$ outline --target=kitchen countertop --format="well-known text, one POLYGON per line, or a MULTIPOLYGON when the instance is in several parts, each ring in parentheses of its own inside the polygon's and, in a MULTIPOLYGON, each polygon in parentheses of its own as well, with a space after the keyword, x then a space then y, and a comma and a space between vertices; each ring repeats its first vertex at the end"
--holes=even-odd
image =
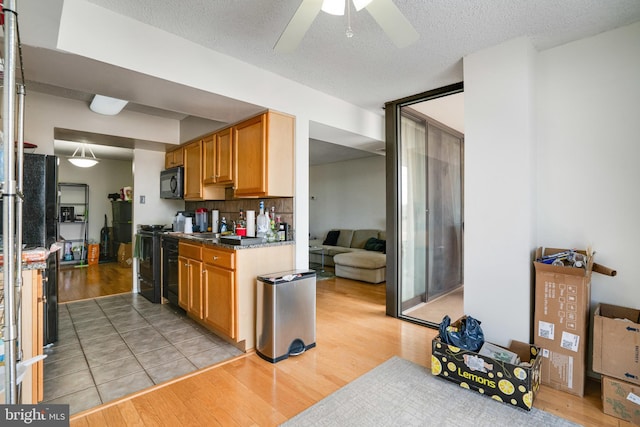
MULTIPOLYGON (((31 249, 24 249, 22 252, 22 270, 41 270, 47 268, 46 261, 50 253, 48 249, 42 248, 35 248, 31 249)), ((4 258, 4 254, 0 251, 0 271, 3 271, 4 258)))
POLYGON ((295 241, 281 241, 242 245, 235 245, 223 243, 220 242, 219 238, 197 236, 200 233, 187 234, 189 233, 171 232, 164 234, 183 240, 193 242, 201 243, 205 245, 210 246, 234 250, 239 250, 257 248, 291 245, 295 245, 295 241))

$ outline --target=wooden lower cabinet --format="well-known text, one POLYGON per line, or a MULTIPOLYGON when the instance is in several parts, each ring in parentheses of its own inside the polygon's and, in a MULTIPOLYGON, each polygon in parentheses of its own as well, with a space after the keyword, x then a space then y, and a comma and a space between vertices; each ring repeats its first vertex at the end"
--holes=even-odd
POLYGON ((203 302, 202 275, 203 275, 202 262, 194 260, 189 260, 189 271, 190 269, 189 283, 188 312, 198 319, 203 319, 204 312, 203 307, 203 302))
POLYGON ((208 325, 232 339, 236 338, 235 325, 235 279, 234 271, 225 269, 208 264, 204 264, 204 285, 206 306, 204 316, 204 322, 208 325))
POLYGON ((203 319, 203 315, 202 270, 202 246, 199 244, 191 244, 180 242, 179 245, 178 269, 179 279, 179 305, 183 308, 193 317, 199 320, 203 319))
MULTIPOLYGON (((43 326, 43 296, 42 273, 38 270, 22 270, 22 277, 21 331, 23 340, 22 345, 22 359, 27 360, 43 354, 44 335, 43 326)), ((37 404, 43 400, 44 388, 44 364, 42 360, 28 367, 21 384, 21 404, 37 404)), ((4 327, 4 307, 0 305, 0 326, 4 327)), ((0 274, 0 293, 4 292, 3 274, 0 274)), ((0 399, 4 402, 5 397, 4 392, 0 392, 0 399)))
POLYGON ((218 246, 207 245, 201 246, 201 255, 196 261, 194 245, 180 242, 179 251, 179 303, 187 312, 189 316, 243 351, 255 348, 256 330, 256 290, 257 276, 282 271, 290 270, 294 268, 295 245, 277 245, 234 250, 218 246), (197 275, 199 269, 201 274, 197 275))

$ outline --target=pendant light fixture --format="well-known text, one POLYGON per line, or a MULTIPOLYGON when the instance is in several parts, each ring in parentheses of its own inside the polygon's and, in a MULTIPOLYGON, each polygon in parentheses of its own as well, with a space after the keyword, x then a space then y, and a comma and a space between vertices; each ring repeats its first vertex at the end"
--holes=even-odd
POLYGON ((74 165, 78 167, 86 168, 94 166, 99 162, 96 158, 93 152, 90 147, 87 147, 92 157, 87 157, 85 154, 85 145, 83 142, 81 146, 77 147, 72 156, 68 160, 74 165), (80 156, 76 156, 79 150, 81 150, 80 156))

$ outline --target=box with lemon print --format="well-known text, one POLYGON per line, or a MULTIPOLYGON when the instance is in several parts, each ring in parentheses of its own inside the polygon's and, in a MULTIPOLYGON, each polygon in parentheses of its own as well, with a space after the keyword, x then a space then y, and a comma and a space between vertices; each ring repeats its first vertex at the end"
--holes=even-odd
POLYGON ((473 390, 499 401, 527 410, 531 410, 534 398, 539 388, 541 359, 538 355, 539 349, 532 345, 512 340, 511 346, 506 349, 519 355, 521 364, 513 364, 488 357, 475 352, 462 349, 446 344, 437 337, 432 341, 432 358, 431 362, 432 374, 439 376, 459 384, 463 388, 473 390))

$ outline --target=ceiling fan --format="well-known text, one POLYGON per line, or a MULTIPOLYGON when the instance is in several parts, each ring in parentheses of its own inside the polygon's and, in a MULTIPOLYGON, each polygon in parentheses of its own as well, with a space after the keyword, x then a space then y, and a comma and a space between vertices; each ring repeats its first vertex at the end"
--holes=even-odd
MULTIPOLYGON (((353 2, 356 11, 366 9, 399 49, 405 47, 416 41, 419 37, 417 32, 406 18, 391 0, 303 0, 275 45, 273 50, 281 52, 291 52, 297 47, 320 11, 336 15, 344 15, 346 6, 347 14, 351 13, 349 2, 353 2)), ((349 24, 347 31, 348 38, 353 35, 349 24)))

